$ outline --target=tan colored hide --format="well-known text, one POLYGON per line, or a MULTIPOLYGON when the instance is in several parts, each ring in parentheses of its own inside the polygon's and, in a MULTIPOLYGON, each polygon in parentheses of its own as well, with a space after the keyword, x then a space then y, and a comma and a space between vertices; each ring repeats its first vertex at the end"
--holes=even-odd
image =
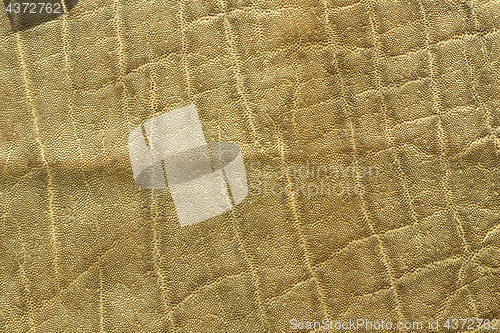
POLYGON ((446 319, 465 318, 500 319, 500 34, 500 1, 402 0, 398 1, 304 0, 215 0, 171 1, 80 0, 71 11, 43 24, 14 34, 2 3, 0 19, 0 332, 296 332, 289 322, 365 320, 380 321, 403 322, 423 321, 425 333, 429 321, 439 320, 441 332, 446 319), (150 118, 195 103, 207 142, 233 142, 240 146, 248 176, 249 195, 232 210, 199 223, 180 227, 169 190, 141 189, 134 182, 127 146, 128 134, 150 118))

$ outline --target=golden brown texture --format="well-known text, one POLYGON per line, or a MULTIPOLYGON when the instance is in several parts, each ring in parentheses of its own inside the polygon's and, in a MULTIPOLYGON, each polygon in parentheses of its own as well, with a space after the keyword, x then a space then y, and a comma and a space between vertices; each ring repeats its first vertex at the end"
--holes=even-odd
POLYGON ((500 318, 500 158, 499 154, 500 116, 500 1, 351 1, 347 0, 95 1, 80 0, 71 12, 45 24, 13 34, 6 14, 0 14, 0 332, 290 332, 290 320, 354 319, 418 321, 453 318, 500 318), (348 181, 365 187, 364 195, 304 195, 297 190, 288 195, 251 195, 230 212, 181 229, 168 190, 143 190, 135 185, 128 156, 127 137, 131 130, 153 116, 195 102, 208 141, 236 142, 241 148, 251 180, 284 185, 296 181, 290 171, 282 179, 257 177, 250 167, 253 162, 271 166, 375 166, 380 171, 376 177, 351 177, 348 181))

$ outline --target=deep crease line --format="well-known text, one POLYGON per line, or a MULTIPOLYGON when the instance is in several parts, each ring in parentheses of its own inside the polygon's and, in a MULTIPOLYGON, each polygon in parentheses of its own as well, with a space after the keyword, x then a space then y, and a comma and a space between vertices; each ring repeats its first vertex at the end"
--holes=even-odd
MULTIPOLYGON (((445 191, 444 195, 447 206, 451 211, 454 221, 454 223, 460 236, 464 253, 463 256, 462 266, 458 273, 458 279, 460 284, 463 284, 460 271, 466 265, 468 265, 471 258, 470 249, 465 237, 465 233, 461 222, 458 216, 456 209, 453 204, 452 200, 449 196, 452 194, 448 184, 450 171, 449 162, 446 156, 445 135, 442 124, 442 110, 441 92, 437 82, 434 67, 434 55, 431 49, 432 44, 430 34, 430 24, 427 17, 427 14, 423 0, 419 0, 420 10, 422 15, 422 19, 425 27, 426 43, 426 47, 428 55, 428 68, 431 79, 431 88, 434 112, 438 116, 437 120, 438 139, 441 150, 440 158, 444 164, 445 176, 442 182, 445 191)), ((470 301, 474 309, 476 318, 479 318, 477 307, 471 293, 470 289, 466 287, 470 301)))
POLYGON ((22 76, 25 93, 26 102, 29 107, 30 105, 33 124, 33 132, 40 151, 40 155, 42 162, 47 174, 47 187, 48 211, 47 213, 50 224, 50 228, 49 232, 51 241, 51 246, 54 257, 53 263, 55 279, 56 284, 59 285, 59 255, 57 245, 58 242, 57 237, 57 230, 54 206, 54 191, 52 181, 52 175, 50 167, 46 157, 45 148, 40 134, 38 117, 36 107, 30 87, 30 81, 27 66, 24 59, 24 55, 22 47, 22 41, 21 32, 16 33, 18 57, 22 71, 22 76))
MULTIPOLYGON (((325 9, 324 16, 324 22, 328 36, 328 45, 333 47, 334 66, 340 85, 343 103, 343 107, 348 121, 351 134, 351 142, 353 153, 353 161, 357 168, 359 166, 359 162, 357 157, 356 136, 349 103, 347 99, 346 86, 339 66, 337 53, 339 48, 338 46, 337 37, 334 36, 329 19, 329 9, 327 0, 323 0, 325 9)), ((361 208, 364 217, 363 219, 369 228, 372 234, 377 238, 380 255, 386 270, 386 272, 390 280, 391 287, 393 291, 395 299, 395 310, 400 319, 404 317, 402 313, 401 304, 397 290, 396 280, 391 270, 389 260, 385 253, 383 242, 380 236, 377 232, 373 224, 372 219, 368 211, 366 202, 363 196, 360 197, 361 208)), ((358 173, 356 178, 357 186, 361 185, 361 181, 358 173)))

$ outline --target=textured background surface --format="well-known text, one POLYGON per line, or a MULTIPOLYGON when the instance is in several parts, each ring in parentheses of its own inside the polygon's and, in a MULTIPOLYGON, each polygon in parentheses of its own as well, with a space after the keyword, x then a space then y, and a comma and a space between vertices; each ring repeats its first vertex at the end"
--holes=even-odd
POLYGON ((249 1, 80 1, 68 15, 14 35, 5 12, 0 17, 0 332, 288 332, 289 319, 308 320, 360 318, 427 322, 428 318, 500 318, 500 158, 499 154, 500 116, 500 1, 419 1, 263 0, 249 1), (274 166, 314 164, 347 166, 352 164, 379 167, 379 177, 351 179, 367 189, 363 196, 260 196, 249 197, 233 210, 215 218, 181 229, 168 191, 139 189, 134 183, 127 148, 127 133, 149 118, 193 102, 197 105, 207 141, 236 142, 242 149, 246 165, 255 162, 274 166))

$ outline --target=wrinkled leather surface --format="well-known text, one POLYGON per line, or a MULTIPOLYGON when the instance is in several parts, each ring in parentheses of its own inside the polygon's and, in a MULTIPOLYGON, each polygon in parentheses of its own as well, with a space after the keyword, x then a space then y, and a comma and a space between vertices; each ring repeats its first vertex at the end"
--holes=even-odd
MULTIPOLYGON (((66 15, 14 35, 5 12, 0 18, 0 332, 290 332, 290 319, 301 321, 365 319, 391 321, 423 321, 452 318, 500 318, 500 158, 499 154, 500 116, 500 1, 344 1, 340 0, 98 1, 82 0, 66 15), (126 141, 130 131, 152 117, 195 102, 207 141, 234 142, 241 147, 250 182, 257 186, 296 183, 293 167, 373 167, 379 171, 370 177, 344 174, 341 180, 365 189, 363 195, 309 195, 296 186, 288 195, 250 195, 233 210, 205 221, 180 228, 168 190, 144 190, 134 184, 126 141), (272 171, 287 166, 289 171, 279 179, 272 171)), ((300 180, 319 185, 318 176, 300 180)))

